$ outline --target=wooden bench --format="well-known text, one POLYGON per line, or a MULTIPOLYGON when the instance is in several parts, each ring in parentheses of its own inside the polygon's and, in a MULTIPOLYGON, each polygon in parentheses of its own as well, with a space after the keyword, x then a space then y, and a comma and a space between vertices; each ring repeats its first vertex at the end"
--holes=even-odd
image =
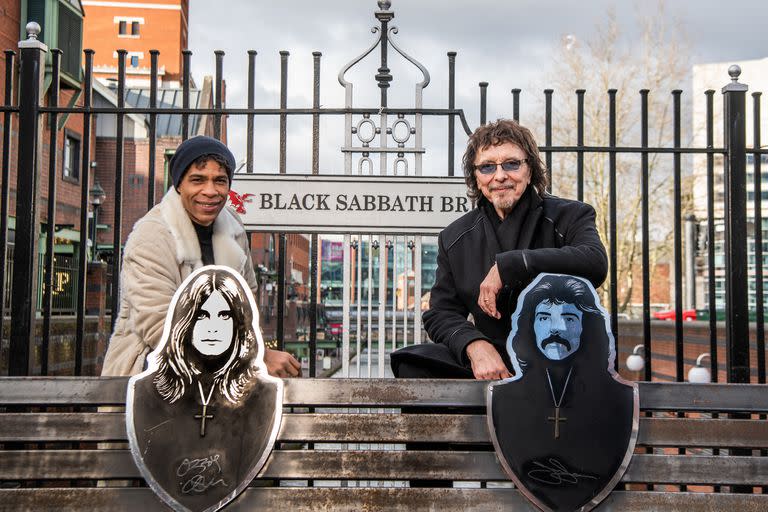
MULTIPOLYGON (((360 379, 290 379, 285 381, 285 412, 277 444, 260 475, 227 510, 356 511, 363 510, 534 510, 520 493, 509 484, 490 443, 485 414, 485 382, 471 381, 360 379), (444 488, 410 488, 408 482, 428 479, 454 481, 444 488)), ((124 413, 96 411, 98 406, 124 404, 127 378, 30 378, 0 378, 0 510, 163 510, 163 505, 143 483, 127 449, 98 449, 99 442, 126 442, 124 413)), ((751 385, 640 383, 641 417, 638 449, 620 485, 596 510, 699 510, 768 511, 768 494, 734 494, 732 485, 760 493, 768 482, 768 422, 757 414, 768 412, 768 385, 751 385), (729 419, 726 413, 742 413, 743 419, 729 419)))

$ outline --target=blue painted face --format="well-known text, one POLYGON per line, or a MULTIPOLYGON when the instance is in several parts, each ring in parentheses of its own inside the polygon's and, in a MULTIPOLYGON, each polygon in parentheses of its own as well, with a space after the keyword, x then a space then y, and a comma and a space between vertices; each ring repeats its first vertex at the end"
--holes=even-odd
POLYGON ((563 360, 579 349, 582 330, 582 312, 573 304, 568 303, 560 304, 554 304, 548 301, 543 301, 536 306, 534 322, 534 330, 536 337, 537 347, 549 360, 563 360))

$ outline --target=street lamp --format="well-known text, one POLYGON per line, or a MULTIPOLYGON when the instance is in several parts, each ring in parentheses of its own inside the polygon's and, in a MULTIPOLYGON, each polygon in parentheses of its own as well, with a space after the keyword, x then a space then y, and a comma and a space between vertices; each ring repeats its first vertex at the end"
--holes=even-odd
POLYGON ((104 190, 96 180, 93 186, 89 191, 89 200, 93 213, 93 218, 90 231, 90 237, 92 241, 92 248, 91 261, 96 261, 97 245, 96 241, 98 218, 98 210, 103 203, 106 195, 104 190))
POLYGON ((638 352, 643 351, 644 353, 644 345, 639 344, 634 347, 633 352, 630 356, 627 357, 626 364, 627 368, 631 371, 636 372, 643 370, 645 363, 644 357, 638 352))
POLYGON ((702 360, 705 358, 709 358, 711 357, 709 353, 704 353, 699 355, 696 361, 696 365, 689 370, 688 374, 688 378, 689 382, 694 383, 707 383, 711 382, 711 375, 709 369, 708 369, 702 365, 702 360))

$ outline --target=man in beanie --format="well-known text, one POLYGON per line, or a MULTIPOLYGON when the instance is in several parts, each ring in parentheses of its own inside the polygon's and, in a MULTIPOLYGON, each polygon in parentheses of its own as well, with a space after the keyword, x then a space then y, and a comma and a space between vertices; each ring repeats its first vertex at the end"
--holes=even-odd
MULTIPOLYGON (((170 162, 173 186, 159 203, 137 222, 126 243, 120 279, 120 305, 117 320, 105 358, 102 375, 135 375, 144 369, 147 354, 152 351, 160 340, 168 307, 175 292, 184 279, 195 269, 208 264, 226 265, 241 273, 255 294, 257 285, 246 233, 237 213, 225 207, 236 162, 230 150, 218 140, 204 136, 198 136, 181 143, 170 162)), ((300 363, 286 352, 267 349, 264 358, 270 374, 280 377, 294 377, 300 374, 300 363)))

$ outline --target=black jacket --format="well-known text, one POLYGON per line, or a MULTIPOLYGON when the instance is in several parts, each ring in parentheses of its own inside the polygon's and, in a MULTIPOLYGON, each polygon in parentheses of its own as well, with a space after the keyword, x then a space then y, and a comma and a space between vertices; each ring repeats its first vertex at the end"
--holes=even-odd
POLYGON ((466 367, 469 363, 465 351, 467 345, 478 338, 492 342, 503 355, 518 295, 540 272, 571 274, 589 279, 597 289, 606 277, 608 265, 606 252, 596 229, 594 209, 589 204, 548 195, 541 197, 533 192, 529 211, 520 230, 517 246, 523 249, 502 252, 496 237, 492 221, 486 214, 487 208, 478 207, 446 227, 439 235, 436 280, 431 292, 430 307, 423 315, 423 324, 432 341, 447 345, 456 360, 466 367), (498 297, 497 306, 502 318, 497 320, 484 314, 477 303, 480 285, 494 263, 497 263, 504 287, 498 297), (469 313, 474 318, 474 324, 468 320, 469 313))

